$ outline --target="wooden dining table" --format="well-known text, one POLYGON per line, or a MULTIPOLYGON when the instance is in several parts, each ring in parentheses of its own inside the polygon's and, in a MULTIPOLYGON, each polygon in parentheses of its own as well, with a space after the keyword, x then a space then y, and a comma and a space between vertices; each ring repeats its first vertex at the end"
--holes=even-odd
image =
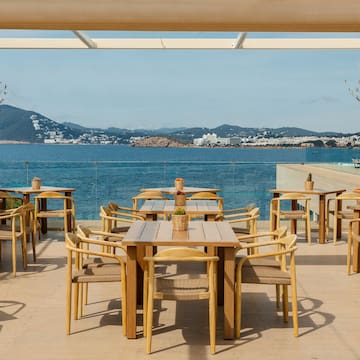
POLYGON ((132 223, 129 230, 123 239, 122 244, 127 247, 127 337, 130 339, 136 339, 136 325, 137 304, 139 299, 138 294, 141 293, 143 276, 144 263, 143 258, 145 254, 152 255, 152 246, 194 246, 207 247, 209 255, 218 252, 220 258, 218 275, 219 285, 218 291, 223 294, 224 324, 224 339, 234 339, 235 306, 235 257, 236 249, 239 245, 237 238, 229 223, 223 222, 190 221, 188 230, 184 231, 173 231, 172 222, 168 221, 137 221, 132 223))
MULTIPOLYGON (((301 189, 272 189, 268 191, 270 191, 273 195, 274 199, 278 197, 282 194, 293 193, 305 194, 310 196, 314 196, 318 197, 319 201, 318 208, 319 206, 319 217, 318 215, 319 227, 318 233, 319 239, 319 243, 323 245, 326 241, 326 196, 333 194, 337 196, 346 191, 345 189, 326 190, 320 189, 307 190, 301 189)), ((296 220, 291 220, 292 233, 295 233, 296 224, 296 220)), ((338 234, 341 234, 341 219, 338 223, 337 230, 338 234)), ((297 204, 294 201, 292 204, 292 209, 296 209, 297 204)), ((275 218, 272 222, 274 227, 276 224, 275 218)))
MULTIPOLYGON (((55 192, 64 193, 65 196, 72 196, 72 193, 76 190, 73 188, 62 187, 50 186, 42 186, 38 189, 34 189, 30 186, 26 187, 14 187, 0 188, 0 191, 19 194, 23 196, 23 204, 29 203, 31 195, 35 195, 44 192, 55 192)), ((41 230, 44 235, 47 231, 47 218, 41 218, 41 230)), ((41 206, 42 209, 46 209, 46 199, 42 199, 41 206)), ((71 229, 71 217, 69 214, 68 223, 71 229)))
MULTIPOLYGON (((183 207, 188 215, 196 217, 200 216, 204 216, 206 221, 214 221, 217 215, 221 214, 222 212, 216 200, 187 200, 183 207)), ((174 213, 175 209, 176 209, 175 200, 161 200, 157 199, 155 200, 146 200, 140 208, 138 212, 146 216, 146 220, 157 220, 159 214, 167 217, 174 213)))

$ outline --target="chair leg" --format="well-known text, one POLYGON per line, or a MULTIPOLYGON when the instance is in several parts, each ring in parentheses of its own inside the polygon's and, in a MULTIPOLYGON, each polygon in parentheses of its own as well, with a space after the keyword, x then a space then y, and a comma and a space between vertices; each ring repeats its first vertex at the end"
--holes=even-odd
POLYGON ((337 239, 337 218, 334 214, 334 218, 333 233, 333 241, 334 245, 336 245, 337 239))
POLYGON ((298 335, 298 316, 297 297, 297 292, 295 282, 294 280, 291 285, 292 289, 292 310, 293 322, 294 336, 297 337, 298 335))
POLYGON ((283 290, 283 314, 284 322, 288 323, 288 289, 287 285, 284 285, 282 286, 283 290))
POLYGON ((84 287, 85 283, 81 283, 79 286, 79 297, 78 301, 79 305, 79 310, 80 318, 84 317, 83 316, 83 297, 84 287))
POLYGON ((146 351, 149 355, 151 353, 152 339, 152 332, 153 312, 153 296, 152 291, 149 291, 148 296, 147 314, 146 319, 147 317, 147 321, 146 327, 147 325, 146 334, 146 351))
POLYGON ((16 277, 16 239, 12 239, 12 262, 13 276, 16 277))
POLYGON ((216 306, 217 308, 216 300, 215 296, 216 296, 214 291, 210 291, 209 306, 209 321, 210 341, 210 350, 213 355, 216 351, 216 306))
POLYGON ((69 266, 68 264, 67 274, 66 285, 66 334, 68 335, 70 334, 71 322, 71 308, 72 288, 72 278, 71 265, 71 261, 69 266))
POLYGON ((311 237, 311 229, 310 216, 311 215, 307 216, 306 221, 306 235, 308 244, 311 245, 312 242, 311 237))
POLYGON ((88 303, 88 291, 89 285, 88 283, 84 283, 84 288, 83 301, 84 305, 87 305, 88 303))
POLYGON ((24 233, 21 240, 22 244, 22 251, 23 269, 26 270, 27 270, 27 245, 26 234, 24 231, 24 233))
POLYGON ((74 285, 74 319, 77 320, 79 319, 78 314, 79 302, 78 304, 79 296, 79 285, 80 284, 76 283, 74 285))
POLYGON ((352 229, 350 225, 349 227, 348 237, 347 252, 347 274, 350 275, 351 269, 351 265, 352 247, 352 229))
POLYGON ((241 325, 241 306, 242 301, 241 294, 241 277, 239 280, 237 276, 236 283, 236 291, 235 312, 236 316, 235 323, 235 335, 238 339, 240 337, 241 325))
POLYGON ((33 229, 31 233, 32 248, 33 254, 33 260, 35 264, 36 262, 36 230, 33 229))
POLYGON ((143 290, 143 327, 144 337, 147 337, 147 320, 148 322, 147 316, 148 296, 148 272, 146 264, 145 265, 144 273, 143 290))
POLYGON ((276 284, 275 287, 276 285, 276 306, 279 310, 280 306, 280 285, 276 284))

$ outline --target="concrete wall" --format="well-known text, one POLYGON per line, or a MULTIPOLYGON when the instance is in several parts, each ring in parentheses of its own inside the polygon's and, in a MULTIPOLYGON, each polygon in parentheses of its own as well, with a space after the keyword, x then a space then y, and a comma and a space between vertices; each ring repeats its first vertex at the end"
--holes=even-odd
MULTIPOLYGON (((314 182, 314 189, 327 190, 337 190, 344 189, 347 191, 352 191, 355 189, 360 188, 360 169, 356 169, 352 167, 346 167, 337 165, 327 164, 277 164, 276 177, 276 188, 278 189, 291 190, 304 189, 304 181, 306 180, 308 173, 312 173, 312 177, 314 182)), ((311 209, 314 213, 318 213, 318 198, 316 195, 311 202, 311 209)), ((330 195, 326 198, 334 197, 336 195, 330 195)))

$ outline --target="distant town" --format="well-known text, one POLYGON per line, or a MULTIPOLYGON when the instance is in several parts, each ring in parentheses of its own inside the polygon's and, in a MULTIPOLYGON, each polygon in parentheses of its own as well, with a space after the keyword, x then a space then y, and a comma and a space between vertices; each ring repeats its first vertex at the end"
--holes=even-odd
POLYGON ((294 127, 272 128, 248 128, 235 125, 224 124, 214 128, 197 127, 191 128, 165 128, 153 130, 147 129, 140 129, 132 130, 121 128, 110 128, 106 129, 94 128, 87 128, 70 122, 60 123, 50 119, 41 114, 1 103, 0 108, 0 143, 32 143, 55 144, 110 144, 149 147, 343 147, 360 147, 360 133, 346 134, 331 132, 318 132, 294 127))

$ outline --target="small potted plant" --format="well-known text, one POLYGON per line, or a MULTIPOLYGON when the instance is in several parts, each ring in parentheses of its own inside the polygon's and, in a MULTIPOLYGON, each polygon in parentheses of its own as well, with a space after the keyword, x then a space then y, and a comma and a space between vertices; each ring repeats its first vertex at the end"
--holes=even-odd
POLYGON ((188 229, 188 224, 189 218, 184 208, 177 208, 174 213, 172 217, 173 229, 175 231, 184 231, 188 229))
POLYGON ((309 173, 305 182, 305 190, 313 190, 314 185, 314 181, 312 179, 312 175, 313 174, 309 173))
POLYGON ((186 204, 186 197, 185 193, 181 191, 176 191, 178 192, 174 195, 175 205, 176 206, 185 206, 186 204))

